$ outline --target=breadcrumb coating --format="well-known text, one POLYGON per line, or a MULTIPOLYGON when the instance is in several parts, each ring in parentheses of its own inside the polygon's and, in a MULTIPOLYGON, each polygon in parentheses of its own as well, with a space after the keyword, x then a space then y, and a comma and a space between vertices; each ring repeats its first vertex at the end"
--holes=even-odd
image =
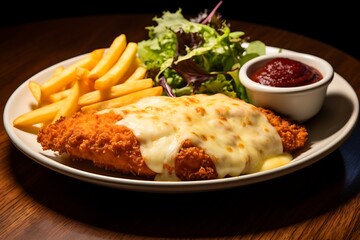
POLYGON ((275 114, 274 112, 269 109, 259 108, 260 111, 265 114, 268 120, 276 129, 281 138, 283 146, 283 151, 285 152, 292 153, 298 149, 303 148, 306 143, 308 139, 308 132, 306 128, 300 124, 280 116, 275 114))
MULTIPOLYGON (((110 111, 109 113, 100 114, 79 112, 68 118, 62 118, 55 122, 41 128, 36 139, 42 146, 44 150, 52 150, 58 152, 59 154, 66 153, 70 155, 72 159, 92 161, 94 165, 106 169, 149 179, 154 179, 156 173, 148 168, 141 154, 139 141, 131 130, 124 126, 115 123, 123 118, 121 116, 110 111)), ((215 166, 210 156, 202 149, 193 145, 190 141, 186 140, 175 158, 175 165, 172 170, 170 166, 165 166, 170 171, 175 171, 176 176, 181 180, 195 180, 214 179, 218 177, 215 166)), ((306 144, 308 137, 308 133, 305 127, 277 115, 273 112, 267 109, 259 108, 262 113, 265 114, 268 120, 277 130, 282 140, 284 152, 292 153, 301 148, 306 144)))

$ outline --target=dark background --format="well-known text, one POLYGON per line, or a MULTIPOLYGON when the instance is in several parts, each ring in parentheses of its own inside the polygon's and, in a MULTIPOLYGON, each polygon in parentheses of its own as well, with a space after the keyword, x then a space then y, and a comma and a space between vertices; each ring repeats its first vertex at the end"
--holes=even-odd
MULTIPOLYGON (((328 44, 341 50, 360 60, 359 34, 360 28, 360 10, 355 5, 355 0, 352 4, 349 0, 341 1, 329 1, 319 2, 306 0, 302 1, 297 0, 293 0, 285 2, 273 1, 238 1, 223 0, 222 4, 219 11, 225 19, 236 19, 242 21, 255 23, 282 29, 286 30, 315 39, 328 44)), ((5 3, 1 3, 0 28, 16 24, 23 24, 27 22, 59 18, 63 18, 89 15, 145 13, 161 16, 163 11, 168 10, 173 12, 181 7, 183 15, 195 15, 207 8, 210 10, 220 1, 216 0, 199 1, 193 0, 135 0, 119 1, 121 0, 73 1, 64 0, 62 1, 51 1, 43 3, 39 3, 35 1, 26 1, 22 3, 15 1, 5 3)))

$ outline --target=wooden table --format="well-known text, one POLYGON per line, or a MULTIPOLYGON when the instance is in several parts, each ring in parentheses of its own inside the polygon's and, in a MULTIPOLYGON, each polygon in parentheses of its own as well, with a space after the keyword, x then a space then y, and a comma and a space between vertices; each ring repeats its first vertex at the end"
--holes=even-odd
MULTIPOLYGON (((291 174, 267 181, 240 187, 216 191, 178 194, 148 193, 115 189, 95 185, 65 176, 46 168, 27 157, 12 144, 1 123, 0 137, 0 239, 144 239, 192 238, 205 239, 360 239, 360 146, 360 127, 356 128, 353 133, 341 147, 314 164, 291 174)), ((108 47, 115 37, 121 33, 125 33, 130 41, 139 41, 147 37, 146 26, 153 25, 150 15, 109 15, 47 21, 8 27, 0 29, 0 104, 2 113, 8 98, 20 84, 38 72, 56 63, 101 47, 108 47)), ((242 30, 253 39, 260 39, 269 46, 279 47, 318 55, 329 61, 334 67, 335 71, 347 80, 360 96, 360 62, 338 50, 320 42, 295 34, 272 28, 231 20, 232 30, 242 30)))

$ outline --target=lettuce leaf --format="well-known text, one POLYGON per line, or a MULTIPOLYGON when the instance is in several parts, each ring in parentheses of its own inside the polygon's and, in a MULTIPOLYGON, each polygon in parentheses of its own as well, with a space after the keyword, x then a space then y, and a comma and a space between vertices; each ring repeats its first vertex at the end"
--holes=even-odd
POLYGON ((147 27, 149 38, 138 43, 138 55, 145 67, 149 69, 148 76, 153 78, 156 84, 163 86, 165 90, 164 93, 173 97, 192 94, 203 93, 211 94, 222 93, 232 97, 236 97, 248 101, 244 87, 242 86, 238 77, 238 71, 245 62, 255 57, 265 54, 265 44, 260 41, 246 42, 245 33, 241 31, 231 31, 229 26, 214 9, 210 14, 199 14, 198 18, 190 20, 184 18, 180 9, 173 13, 165 11, 161 17, 154 17, 155 25, 147 27), (245 42, 248 47, 243 47, 245 42))

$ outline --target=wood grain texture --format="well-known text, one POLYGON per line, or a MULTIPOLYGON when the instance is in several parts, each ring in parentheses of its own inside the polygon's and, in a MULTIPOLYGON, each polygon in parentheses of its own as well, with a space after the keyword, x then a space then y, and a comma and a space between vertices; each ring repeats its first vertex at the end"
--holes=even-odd
MULTIPOLYGON (((220 191, 186 194, 174 194, 144 193, 118 190, 90 184, 59 174, 36 163, 19 151, 10 141, 3 127, 3 121, 1 117, 0 138, 0 239, 173 239, 295 239, 360 239, 360 164, 360 128, 356 128, 351 136, 340 148, 318 162, 297 172, 265 182, 220 191)), ((152 24, 152 15, 106 15, 75 18, 68 18, 11 26, 0 28, 0 109, 2 113, 7 100, 15 89, 23 82, 38 72, 54 64, 72 57, 89 52, 96 48, 109 46, 114 38, 122 32, 128 36, 129 41, 139 41, 147 37, 145 27, 152 24)), ((253 39, 262 40, 266 45, 315 54, 328 60, 334 67, 335 71, 346 79, 360 97, 360 65, 359 61, 333 47, 300 35, 269 27, 237 21, 231 21, 233 30, 242 30, 253 39)))

